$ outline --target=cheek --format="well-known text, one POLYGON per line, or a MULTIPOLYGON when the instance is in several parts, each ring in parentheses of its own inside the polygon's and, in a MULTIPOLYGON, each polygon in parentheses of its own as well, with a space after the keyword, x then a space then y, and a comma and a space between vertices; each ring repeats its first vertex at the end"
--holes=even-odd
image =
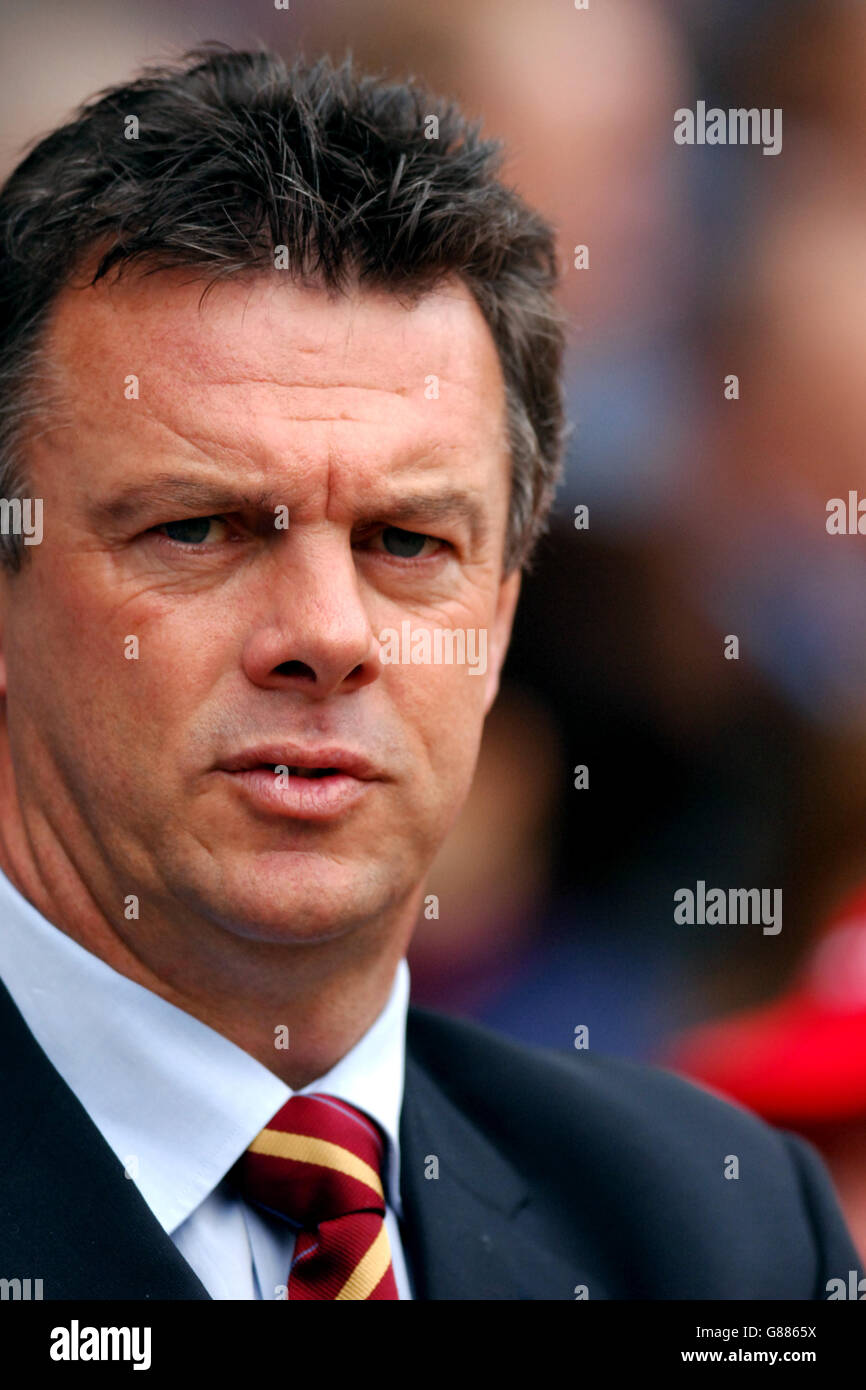
POLYGON ((83 586, 75 586, 67 572, 54 573, 48 565, 28 579, 12 600, 5 644, 11 718, 39 728, 50 742, 75 740, 74 746, 96 766, 121 757, 125 765, 134 764, 156 735, 165 741, 170 728, 163 715, 167 706, 177 709, 190 685, 184 657, 185 646, 174 634, 170 643, 163 642, 157 626, 125 606, 113 607, 83 586))
POLYGON ((455 799, 466 795, 474 773, 483 725, 485 680, 480 676, 470 676, 465 667, 434 666, 408 666, 400 668, 396 697, 399 718, 413 731, 414 755, 425 760, 433 782, 439 790, 442 804, 449 808, 455 799))

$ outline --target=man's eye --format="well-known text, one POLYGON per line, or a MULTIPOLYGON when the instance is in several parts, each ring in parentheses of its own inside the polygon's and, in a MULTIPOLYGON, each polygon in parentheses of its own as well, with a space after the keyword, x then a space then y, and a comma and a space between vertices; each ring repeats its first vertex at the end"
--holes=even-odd
POLYGON ((426 544, 430 543, 435 546, 441 544, 435 537, 402 529, 397 527, 389 526, 383 528, 377 535, 376 539, 381 539, 383 545, 388 553, 398 558, 414 559, 419 557, 426 544))
POLYGON ((154 529, 174 541, 192 546, 198 545, 208 539, 212 540, 216 538, 212 533, 212 529, 215 524, 224 526, 228 525, 221 516, 215 516, 191 518, 173 522, 165 523, 154 529))

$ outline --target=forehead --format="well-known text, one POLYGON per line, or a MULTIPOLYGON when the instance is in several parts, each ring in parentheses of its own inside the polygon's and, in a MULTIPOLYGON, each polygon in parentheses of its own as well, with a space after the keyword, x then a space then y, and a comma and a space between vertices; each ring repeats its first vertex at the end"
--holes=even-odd
POLYGON ((381 445, 397 447, 420 431, 447 447, 504 445, 504 386, 495 343, 469 289, 452 280, 411 301, 383 290, 353 289, 343 295, 294 284, 278 271, 228 278, 213 285, 202 299, 204 283, 182 269, 62 291, 44 343, 75 426, 85 432, 113 427, 127 434, 132 414, 125 385, 131 376, 137 377, 136 428, 168 428, 189 439, 218 438, 229 448, 253 439, 266 449, 284 444, 287 430, 308 441, 326 434, 332 444, 367 446, 371 429, 381 445))

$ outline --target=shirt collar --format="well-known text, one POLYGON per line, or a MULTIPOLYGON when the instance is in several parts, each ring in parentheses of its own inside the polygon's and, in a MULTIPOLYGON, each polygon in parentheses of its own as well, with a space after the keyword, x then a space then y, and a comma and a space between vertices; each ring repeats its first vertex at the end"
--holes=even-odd
MULTIPOLYGON (((43 917, 0 871, 0 975, 33 1036, 84 1107, 169 1235, 200 1205, 293 1092, 260 1062, 204 1023, 113 969, 43 917)), ((383 1127, 387 1141, 385 1188, 389 1205, 401 1216, 399 1126, 404 1081, 406 1020, 410 982, 406 959, 399 961, 388 1003, 367 1032, 331 1070, 299 1092, 323 1091, 363 1109, 383 1127)))

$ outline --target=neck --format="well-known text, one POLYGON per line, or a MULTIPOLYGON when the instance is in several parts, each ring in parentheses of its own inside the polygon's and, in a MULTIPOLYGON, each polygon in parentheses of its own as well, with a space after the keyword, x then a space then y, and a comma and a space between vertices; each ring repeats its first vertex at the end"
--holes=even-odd
MULTIPOLYGON (((99 907, 100 894, 88 890, 88 878, 76 870, 57 838, 13 816, 0 821, 0 868, 22 895, 51 923, 117 971, 203 1022, 247 1052, 296 1091, 329 1071, 368 1031, 387 1003, 398 963, 406 951, 424 886, 386 912, 366 921, 358 920, 326 940, 281 942, 257 940, 242 934, 242 923, 230 927, 167 899, 144 920, 113 922, 99 907)), ((125 886, 120 897, 112 893, 109 900, 122 901, 135 887, 125 886)))

